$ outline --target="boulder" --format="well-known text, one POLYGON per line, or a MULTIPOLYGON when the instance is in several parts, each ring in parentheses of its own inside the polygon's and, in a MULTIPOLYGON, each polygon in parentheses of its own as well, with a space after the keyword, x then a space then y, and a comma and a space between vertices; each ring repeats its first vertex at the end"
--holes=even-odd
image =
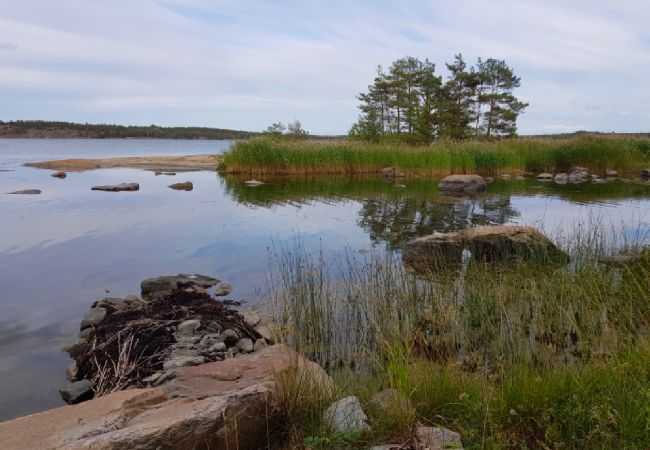
POLYGON ((381 169, 381 174, 382 178, 394 178, 396 175, 396 171, 394 167, 386 167, 381 169))
POLYGON ((225 329, 221 334, 219 338, 221 342, 224 342, 228 347, 236 345, 240 338, 238 334, 238 333, 233 330, 229 329, 225 329))
POLYGON ((51 176, 57 178, 63 179, 67 177, 67 175, 65 172, 61 171, 58 171, 53 173, 52 172, 51 176))
POLYGON ((616 170, 606 169, 605 172, 605 177, 608 178, 615 178, 618 176, 618 172, 616 170))
POLYGON ((253 179, 252 180, 248 180, 243 183, 247 186, 254 187, 259 186, 264 184, 263 182, 253 179))
POLYGON ((233 290, 231 285, 229 283, 223 282, 218 285, 214 295, 218 297, 222 296, 226 296, 230 294, 233 290))
POLYGON ((20 190, 12 192, 7 193, 9 194, 28 195, 36 195, 41 194, 42 191, 38 189, 27 189, 23 190, 20 190))
POLYGON ((581 171, 575 170, 570 173, 568 177, 568 181, 572 183, 579 183, 585 181, 585 179, 586 175, 581 171))
POLYGON ((416 449, 421 450, 435 450, 458 449, 462 450, 462 444, 460 436, 458 433, 445 428, 421 426, 415 430, 415 437, 416 449))
MULTIPOLYGON (((131 389, 117 392, 76 405, 66 406, 0 423, 0 447, 4 450, 40 449, 95 450, 124 449, 209 449, 250 449, 265 448, 269 445, 268 436, 277 432, 277 426, 283 422, 279 406, 280 384, 276 382, 282 374, 298 372, 305 379, 332 381, 319 366, 306 360, 285 346, 277 345, 255 353, 219 362, 175 369, 173 378, 160 387, 131 389)), ((159 384, 159 378, 153 382, 159 384)))
POLYGON ((176 183, 175 183, 168 186, 170 188, 176 190, 192 191, 193 189, 193 183, 189 181, 184 182, 176 183))
POLYGON ((236 346, 239 350, 240 352, 245 353, 250 353, 254 351, 254 344, 251 338, 240 338, 236 344, 236 346))
POLYGON ((551 173, 547 173, 545 172, 537 175, 536 178, 541 181, 549 181, 553 180, 553 176, 551 173))
POLYGON ((483 191, 486 189, 487 185, 483 177, 476 175, 450 175, 441 180, 438 187, 441 192, 460 193, 474 193, 483 191))
POLYGON ((141 294, 143 298, 150 298, 154 293, 159 292, 173 291, 180 288, 184 288, 194 286, 198 286, 204 288, 209 288, 219 283, 219 280, 211 277, 196 274, 194 275, 178 274, 180 275, 168 276, 163 276, 146 279, 141 282, 141 294))
POLYGON ((257 326, 261 321, 261 319, 258 313, 254 310, 247 310, 242 313, 242 316, 247 324, 253 327, 257 326))
POLYGON ((83 330, 90 327, 98 324, 103 321, 107 314, 107 310, 101 307, 92 308, 87 311, 82 320, 80 325, 80 329, 83 330))
POLYGON ((450 233, 438 233, 413 240, 405 245, 403 252, 403 259, 405 264, 419 272, 441 271, 450 268, 456 268, 462 260, 462 254, 465 249, 470 251, 473 258, 488 262, 500 262, 509 260, 514 258, 543 263, 556 262, 567 262, 568 256, 560 250, 544 235, 532 227, 518 226, 482 226, 450 233))
POLYGON ((102 185, 94 186, 90 189, 92 190, 105 191, 109 192, 128 191, 139 191, 139 183, 120 183, 122 184, 110 185, 102 185))
POLYGON ((69 383, 59 389, 59 393, 64 401, 69 404, 76 404, 91 399, 94 395, 92 385, 89 380, 82 380, 69 383))
POLYGON ((353 430, 364 431, 369 429, 368 420, 361 406, 359 399, 353 395, 339 400, 328 407, 324 416, 325 420, 335 432, 343 433, 348 432, 353 430))
POLYGON ((557 184, 566 184, 568 183, 569 175, 565 173, 557 173, 554 178, 554 182, 557 184))

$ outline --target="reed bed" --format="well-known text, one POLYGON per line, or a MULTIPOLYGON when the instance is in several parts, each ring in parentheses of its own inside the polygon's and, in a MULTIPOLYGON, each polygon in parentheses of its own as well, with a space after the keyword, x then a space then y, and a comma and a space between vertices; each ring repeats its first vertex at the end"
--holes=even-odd
POLYGON ((604 244, 608 239, 591 229, 587 237, 567 239, 562 247, 572 255, 572 264, 560 268, 524 263, 496 266, 468 262, 461 271, 424 279, 406 271, 399 260, 388 253, 360 254, 349 250, 333 260, 306 252, 298 240, 292 248, 275 248, 269 279, 270 302, 279 337, 329 370, 336 379, 340 395, 357 394, 364 402, 379 389, 393 387, 411 400, 414 409, 409 417, 388 418, 385 412, 371 411, 372 431, 353 438, 332 436, 318 419, 327 402, 311 404, 312 411, 288 416, 294 433, 318 444, 347 438, 345 448, 359 448, 389 439, 408 440, 409 429, 415 422, 434 423, 461 431, 466 448, 648 448, 650 441, 650 343, 646 333, 650 326, 650 251, 630 242, 625 250, 639 255, 635 262, 616 267, 598 262, 611 248, 604 244))
POLYGON ((455 173, 476 173, 486 175, 547 171, 552 172, 568 171, 574 166, 586 166, 595 173, 603 173, 607 169, 613 169, 625 174, 638 175, 638 170, 650 165, 650 139, 642 137, 627 137, 604 135, 582 135, 569 138, 518 138, 489 141, 441 141, 429 146, 412 146, 396 143, 371 144, 357 141, 343 140, 301 140, 295 141, 263 137, 238 142, 222 157, 221 168, 230 173, 242 173, 259 176, 286 175, 318 175, 378 173, 383 167, 393 167, 398 171, 428 177, 437 177, 455 173))

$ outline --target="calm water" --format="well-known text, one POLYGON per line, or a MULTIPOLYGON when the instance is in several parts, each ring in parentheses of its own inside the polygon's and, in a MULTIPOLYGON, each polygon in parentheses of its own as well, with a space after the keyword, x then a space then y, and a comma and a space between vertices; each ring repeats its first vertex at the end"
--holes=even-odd
POLYGON ((56 390, 64 381, 68 357, 58 349, 75 338, 81 316, 93 300, 106 296, 121 296, 138 292, 139 281, 148 276, 192 272, 215 276, 234 285, 233 298, 255 302, 263 299, 269 247, 291 243, 298 237, 309 249, 323 248, 327 258, 346 249, 387 248, 398 252, 405 240, 437 231, 449 231, 472 225, 510 223, 534 225, 555 236, 573 233, 579 225, 596 222, 616 230, 609 238, 616 242, 645 239, 650 235, 650 186, 622 182, 600 185, 587 184, 559 186, 532 181, 496 182, 483 197, 472 199, 449 199, 438 196, 435 181, 406 180, 407 188, 401 191, 378 179, 266 180, 267 184, 254 188, 244 186, 242 178, 222 177, 215 172, 192 172, 170 177, 137 170, 113 169, 71 174, 64 180, 52 178, 49 171, 20 167, 23 162, 47 159, 143 155, 219 153, 228 148, 229 141, 89 140, 0 140, 0 387, 0 420, 62 404, 56 390), (139 192, 111 193, 91 191, 91 185, 138 181, 142 187, 139 192), (172 191, 167 184, 185 180, 195 183, 193 192, 172 191), (42 188, 43 194, 35 196, 11 196, 3 193, 26 188, 42 188))

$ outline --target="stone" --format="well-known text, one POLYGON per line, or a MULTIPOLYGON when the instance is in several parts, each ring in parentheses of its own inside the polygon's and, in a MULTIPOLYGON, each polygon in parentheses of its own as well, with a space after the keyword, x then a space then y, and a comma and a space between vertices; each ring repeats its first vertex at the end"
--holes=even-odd
POLYGON ((89 343, 85 339, 81 339, 73 343, 65 346, 62 349, 63 352, 67 352, 71 358, 75 359, 76 357, 85 353, 89 348, 89 343))
POLYGON ((364 431, 369 429, 368 420, 357 397, 353 396, 349 396, 339 400, 328 407, 324 415, 325 420, 331 427, 333 431, 341 433, 349 432, 353 430, 364 431))
POLYGON ((541 181, 548 181, 553 180, 553 176, 551 173, 547 173, 545 172, 537 175, 536 178, 541 181))
POLYGON ((462 444, 460 436, 458 433, 445 428, 436 427, 420 426, 415 430, 415 436, 416 448, 419 450, 435 450, 462 449, 462 444))
POLYGON ((255 341, 253 351, 257 352, 258 351, 262 349, 267 347, 268 345, 265 339, 264 338, 260 338, 255 341))
POLYGON ((220 338, 221 342, 224 342, 226 346, 230 347, 231 346, 236 345, 240 338, 237 332, 234 332, 236 331, 230 329, 226 329, 220 334, 220 338))
POLYGON ((259 186, 264 184, 264 183, 258 180, 252 179, 244 182, 245 185, 247 186, 254 187, 259 186))
POLYGON ((77 381, 78 375, 78 368, 76 363, 77 362, 73 360, 69 365, 66 370, 66 377, 68 381, 72 382, 77 381))
POLYGON ((107 314, 107 309, 100 307, 92 308, 86 312, 82 320, 80 325, 80 329, 83 330, 87 328, 98 324, 103 321, 107 314))
POLYGON ((94 395, 91 382, 88 380, 81 380, 67 384, 59 389, 59 393, 64 401, 69 404, 76 404, 91 399, 94 395))
POLYGON ((155 176, 165 175, 168 176, 174 176, 177 174, 174 172, 169 172, 155 171, 155 176))
POLYGON ((484 191, 487 187, 484 178, 478 175, 451 175, 443 178, 439 183, 438 188, 441 192, 460 193, 474 193, 484 191))
POLYGON ((251 338, 242 338, 240 339, 239 339, 236 345, 236 348, 238 348, 240 352, 245 353, 250 353, 254 351, 254 344, 251 338))
POLYGON ((507 173, 503 174, 501 174, 500 177, 502 180, 507 180, 511 179, 512 175, 507 173))
POLYGON ((584 176, 582 177, 587 177, 589 174, 589 169, 585 167, 577 166, 572 169, 573 172, 578 172, 582 174, 584 176))
POLYGON ((525 177, 521 175, 519 175, 515 177, 515 180, 520 181, 525 181, 525 177))
POLYGON ((118 311, 123 311, 135 309, 140 308, 144 303, 138 298, 134 296, 130 296, 124 299, 120 298, 109 298, 109 297, 98 300, 92 304, 92 308, 100 307, 106 309, 108 314, 111 314, 118 311))
POLYGON ((261 319, 258 313, 254 310, 247 310, 242 313, 242 316, 245 322, 252 327, 254 327, 258 325, 261 321, 261 319))
POLYGON ((382 178, 394 178, 396 175, 396 171, 394 167, 384 167, 386 168, 382 168, 380 173, 382 178))
POLYGON ((384 411, 394 411, 395 409, 399 409, 403 411, 407 411, 412 410, 412 406, 410 400, 396 389, 391 388, 376 393, 369 399, 369 404, 378 409, 384 411))
POLYGON ((615 178, 618 176, 618 172, 616 170, 606 169, 605 172, 605 177, 608 178, 615 178))
POLYGON ((495 178, 493 177, 487 176, 489 177, 484 177, 486 183, 488 184, 492 184, 495 180, 495 178))
POLYGON ((232 287, 229 283, 223 282, 218 285, 214 295, 218 297, 225 296, 229 295, 232 291, 232 287))
POLYGON ((160 292, 172 291, 178 289, 190 287, 195 285, 204 288, 209 288, 219 283, 219 279, 197 274, 193 275, 179 274, 180 275, 163 276, 145 279, 141 283, 141 294, 144 299, 150 299, 155 293, 160 292))
POLYGON ((640 172, 640 177, 642 180, 646 180, 650 179, 650 168, 645 168, 647 169, 641 169, 640 172))
POLYGON ((438 233, 416 239, 407 243, 403 250, 403 260, 406 265, 421 273, 444 270, 457 267, 462 260, 462 254, 465 249, 469 250, 474 258, 488 262, 500 262, 509 260, 514 258, 543 263, 564 263, 568 262, 568 256, 558 248, 544 235, 532 227, 516 226, 481 226, 450 233, 438 233))
POLYGON ((262 324, 260 325, 259 325, 254 328, 257 333, 264 338, 267 342, 272 343, 274 342, 273 335, 273 333, 271 329, 268 325, 262 324))
POLYGON ((181 367, 190 366, 194 366, 202 364, 206 362, 205 358, 201 356, 178 356, 172 359, 164 361, 163 366, 163 370, 167 370, 174 369, 181 367))
POLYGON ((87 327, 79 332, 78 335, 78 339, 81 340, 89 340, 91 335, 92 335, 93 329, 92 327, 87 327))
POLYGON ((176 183, 175 183, 168 186, 170 188, 176 190, 192 191, 193 189, 193 183, 189 181, 184 182, 176 183))
POLYGON ((120 183, 122 184, 110 185, 102 185, 94 186, 90 189, 92 190, 105 191, 109 192, 130 191, 139 191, 139 183, 120 183))
POLYGON ((258 352, 223 361, 176 369, 165 374, 174 374, 173 379, 167 380, 161 387, 147 388, 135 388, 117 392, 78 404, 65 406, 0 423, 0 447, 5 450, 41 449, 92 450, 139 449, 252 449, 268 447, 268 435, 277 433, 283 417, 280 407, 284 374, 299 373, 302 379, 308 379, 320 385, 321 379, 331 381, 323 369, 284 346, 277 345, 258 352))
POLYGON ((232 357, 240 353, 240 351, 238 347, 234 346, 229 348, 228 351, 232 357))
POLYGON ((58 171, 53 173, 52 172, 51 176, 57 178, 63 179, 67 177, 67 175, 65 172, 61 171, 58 171))
POLYGON ((557 173, 554 178, 554 182, 557 184, 565 184, 568 182, 569 176, 568 174, 564 173, 557 173))
POLYGON ((397 184, 393 187, 395 187, 395 189, 406 189, 407 186, 403 184, 397 184))
POLYGON ((227 347, 225 343, 223 342, 217 342, 210 347, 209 350, 212 353, 217 353, 226 351, 227 347))
POLYGON ((23 190, 20 190, 12 192, 7 193, 9 194, 28 195, 36 195, 41 194, 42 191, 38 189, 27 189, 23 190))
POLYGON ((584 181, 586 176, 582 171, 575 170, 570 173, 568 177, 568 181, 572 183, 579 183, 584 181))
POLYGON ((200 320, 196 319, 187 320, 179 324, 177 328, 177 333, 183 335, 190 335, 195 333, 201 325, 200 320))

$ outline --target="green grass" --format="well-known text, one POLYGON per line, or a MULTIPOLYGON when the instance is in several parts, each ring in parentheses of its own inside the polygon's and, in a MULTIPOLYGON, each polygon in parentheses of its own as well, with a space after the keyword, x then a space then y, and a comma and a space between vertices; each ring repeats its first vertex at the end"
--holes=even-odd
POLYGON ((258 138, 237 142, 223 157, 221 165, 229 173, 243 173, 261 176, 283 174, 343 174, 376 173, 384 167, 395 167, 398 171, 425 176, 439 176, 454 173, 476 173, 490 175, 509 172, 544 171, 556 172, 568 171, 575 166, 586 166, 596 173, 604 173, 604 169, 613 169, 623 173, 638 175, 639 169, 650 165, 650 139, 642 137, 629 137, 585 135, 560 139, 530 138, 519 138, 489 141, 442 141, 431 146, 410 146, 403 144, 370 144, 354 141, 276 140, 269 138, 258 138))
POLYGON ((372 443, 407 442, 416 423, 442 425, 460 432, 466 449, 499 448, 641 449, 650 447, 650 344, 646 332, 650 324, 650 250, 641 251, 639 260, 620 269, 598 264, 597 259, 606 251, 596 230, 587 230, 589 234, 564 242, 563 248, 572 255, 572 264, 560 269, 519 262, 500 266, 470 263, 462 273, 427 281, 414 276, 388 255, 347 253, 329 266, 322 255, 308 255, 302 247, 276 250, 268 283, 275 323, 283 340, 325 367, 334 377, 337 389, 326 396, 301 392, 286 418, 294 445, 308 443, 318 448, 365 448, 372 443), (322 421, 322 413, 333 399, 346 395, 358 395, 371 419, 372 431, 353 436, 336 436, 322 421), (370 407, 370 395, 384 388, 395 388, 411 401, 412 411, 399 413, 397 406, 384 412, 370 407))

